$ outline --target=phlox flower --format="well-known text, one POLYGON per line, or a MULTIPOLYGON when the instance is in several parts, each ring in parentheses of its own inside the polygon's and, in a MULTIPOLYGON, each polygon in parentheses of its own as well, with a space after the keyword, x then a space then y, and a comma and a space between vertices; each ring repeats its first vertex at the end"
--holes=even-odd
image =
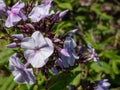
POLYGON ((28 19, 29 17, 32 21, 33 22, 38 22, 42 19, 51 15, 55 12, 54 11, 50 11, 51 3, 53 1, 48 0, 50 1, 48 3, 47 0, 44 2, 46 3, 43 3, 40 5, 35 6, 32 10, 28 16, 28 19))
POLYGON ((63 48, 68 52, 69 56, 68 56, 61 54, 60 56, 64 67, 68 67, 70 66, 68 65, 73 66, 75 62, 75 59, 79 59, 79 58, 76 54, 75 50, 76 44, 74 40, 73 40, 71 36, 70 36, 66 37, 66 38, 64 42, 63 48))
POLYGON ((8 27, 12 27, 13 26, 21 20, 21 19, 26 20, 27 19, 23 12, 20 10, 26 5, 22 2, 18 2, 10 9, 12 10, 7 10, 8 17, 5 23, 5 26, 8 27))
POLYGON ((25 50, 24 52, 24 56, 29 63, 31 63, 32 66, 36 68, 40 68, 44 66, 47 62, 49 57, 51 56, 54 50, 53 44, 51 40, 48 38, 44 38, 42 34, 38 31, 35 31, 32 35, 31 37, 27 37, 23 39, 21 43, 21 47, 25 50))
POLYGON ((92 46, 88 44, 88 50, 91 54, 91 56, 87 59, 89 60, 93 59, 94 61, 95 62, 96 62, 101 66, 100 60, 97 53, 96 53, 94 48, 90 47, 92 46))
POLYGON ((4 0, 0 0, 0 10, 4 10, 4 9, 6 6, 4 2, 2 1, 4 0))
POLYGON ((24 64, 21 63, 19 59, 16 55, 15 53, 14 55, 9 58, 9 66, 12 72, 12 73, 15 77, 14 76, 14 81, 16 81, 18 83, 25 83, 28 84, 26 83, 30 84, 34 84, 35 82, 35 78, 33 72, 31 68, 27 69, 24 64))

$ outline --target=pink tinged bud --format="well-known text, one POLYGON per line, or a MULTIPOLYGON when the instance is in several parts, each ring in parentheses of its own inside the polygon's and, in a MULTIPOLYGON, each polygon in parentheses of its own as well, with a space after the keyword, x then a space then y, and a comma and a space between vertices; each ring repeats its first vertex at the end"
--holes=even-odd
POLYGON ((66 49, 61 49, 60 53, 65 56, 69 57, 70 56, 66 49))
POLYGON ((59 14, 59 18, 63 18, 68 12, 70 10, 66 10, 64 11, 59 14))
POLYGON ((25 25, 32 29, 35 29, 33 25, 29 23, 28 23, 25 25))
POLYGON ((17 44, 15 43, 11 43, 6 46, 9 48, 13 48, 17 47, 17 44))
POLYGON ((61 40, 57 38, 54 38, 54 42, 60 42, 61 40))
POLYGON ((19 39, 17 40, 22 40, 24 37, 24 35, 22 34, 13 34, 12 36, 15 38, 19 39))
POLYGON ((56 67, 52 67, 51 70, 56 76, 58 73, 59 73, 56 67))

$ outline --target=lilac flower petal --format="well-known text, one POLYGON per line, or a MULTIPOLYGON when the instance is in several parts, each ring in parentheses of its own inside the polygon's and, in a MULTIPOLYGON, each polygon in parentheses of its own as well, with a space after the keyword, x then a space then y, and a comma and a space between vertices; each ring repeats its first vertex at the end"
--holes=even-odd
POLYGON ((11 27, 14 26, 17 22, 21 20, 21 19, 18 15, 11 13, 8 17, 5 23, 6 28, 7 27, 11 27))
POLYGON ((35 56, 36 52, 34 50, 30 49, 24 51, 24 56, 27 61, 28 59, 28 63, 29 61, 30 63, 29 58, 33 58, 35 56))
POLYGON ((34 39, 36 46, 41 47, 46 45, 46 42, 42 34, 38 31, 37 31, 33 33, 31 37, 34 39))
POLYGON ((76 47, 76 44, 74 40, 70 37, 66 37, 66 39, 64 43, 64 47, 65 49, 74 48, 76 47))
POLYGON ((71 55, 72 56, 68 58, 67 61, 70 66, 74 66, 75 60, 75 58, 71 55))
POLYGON ((41 54, 43 53, 36 53, 35 56, 28 59, 31 64, 34 68, 40 68, 44 66, 47 62, 48 61, 48 57, 46 58, 47 57, 41 54))
POLYGON ((19 1, 11 8, 13 12, 16 12, 14 13, 19 14, 20 10, 21 9, 26 5, 22 2, 19 1))
POLYGON ((2 1, 4 0, 0 0, 0 10, 3 10, 6 6, 4 2, 2 1))
POLYGON ((64 68, 68 68, 69 66, 68 61, 68 57, 61 55, 61 58, 64 68))
POLYGON ((30 37, 25 37, 27 38, 22 39, 21 44, 21 48, 23 48, 25 50, 30 49, 34 49, 35 48, 35 44, 33 43, 35 43, 34 39, 30 37))
POLYGON ((33 22, 38 22, 42 19, 53 14, 55 12, 53 11, 49 12, 51 5, 52 4, 42 4, 40 5, 39 5, 33 8, 29 15, 28 14, 28 19, 29 17, 32 21, 33 22))
POLYGON ((20 14, 20 9, 24 7, 24 3, 20 2, 17 2, 11 9, 11 11, 8 10, 7 13, 8 13, 8 17, 5 23, 6 28, 7 27, 11 27, 18 23, 21 19, 21 18, 19 14, 20 14))
POLYGON ((62 52, 60 53, 68 57, 70 56, 66 49, 63 49, 59 52, 62 52))
POLYGON ((25 22, 27 19, 27 18, 25 14, 21 11, 20 10, 19 15, 25 22))

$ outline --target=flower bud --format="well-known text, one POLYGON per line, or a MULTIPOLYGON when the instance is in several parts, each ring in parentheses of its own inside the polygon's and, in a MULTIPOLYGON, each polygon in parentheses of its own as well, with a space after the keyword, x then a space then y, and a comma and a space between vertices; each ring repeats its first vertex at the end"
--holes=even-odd
POLYGON ((9 48, 13 48, 17 47, 17 45, 14 41, 14 43, 11 43, 6 46, 9 48))

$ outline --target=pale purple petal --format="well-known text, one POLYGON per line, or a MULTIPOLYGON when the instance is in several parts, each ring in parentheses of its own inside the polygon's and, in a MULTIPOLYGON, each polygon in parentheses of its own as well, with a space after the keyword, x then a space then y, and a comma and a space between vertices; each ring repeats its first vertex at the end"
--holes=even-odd
POLYGON ((0 10, 3 10, 6 6, 4 2, 2 1, 4 0, 0 0, 0 10))
POLYGON ((29 59, 32 60, 29 58, 33 58, 35 56, 36 52, 34 50, 28 49, 30 50, 25 50, 24 52, 24 56, 27 61, 30 62, 29 59))
POLYGON ((64 47, 65 49, 74 48, 77 46, 74 40, 70 37, 66 37, 66 39, 64 43, 64 47))
POLYGON ((35 47, 35 43, 34 39, 30 37, 25 37, 27 38, 22 39, 21 44, 21 48, 23 48, 25 50, 30 49, 34 49, 35 47))
POLYGON ((19 15, 25 22, 27 19, 27 18, 25 14, 21 11, 20 10, 19 15))
POLYGON ((8 17, 5 23, 6 28, 7 27, 11 27, 15 25, 15 24, 21 20, 21 18, 17 15, 10 12, 9 13, 8 17))
POLYGON ((54 51, 54 47, 52 42, 49 38, 45 38, 45 39, 47 43, 49 45, 40 49, 41 53, 45 53, 47 57, 48 56, 49 57, 53 52, 54 51))
POLYGON ((46 45, 47 43, 42 34, 38 31, 37 31, 33 33, 31 37, 33 38, 35 42, 33 43, 36 44, 36 47, 41 47, 46 45))
POLYGON ((19 1, 10 9, 17 14, 19 14, 20 10, 21 9, 26 5, 22 2, 19 1))
POLYGON ((65 49, 61 49, 60 53, 61 51, 61 55, 62 53, 64 56, 68 56, 69 57, 70 56, 67 50, 65 49))
POLYGON ((37 22, 44 18, 53 14, 55 12, 53 11, 49 12, 51 5, 52 4, 42 4, 40 5, 39 5, 33 8, 29 15, 28 16, 32 21, 33 22, 37 22))
POLYGON ((34 68, 41 68, 42 67, 47 63, 48 59, 47 57, 46 59, 46 55, 44 58, 45 53, 43 56, 42 53, 37 53, 34 55, 35 56, 28 59, 31 64, 34 68))

